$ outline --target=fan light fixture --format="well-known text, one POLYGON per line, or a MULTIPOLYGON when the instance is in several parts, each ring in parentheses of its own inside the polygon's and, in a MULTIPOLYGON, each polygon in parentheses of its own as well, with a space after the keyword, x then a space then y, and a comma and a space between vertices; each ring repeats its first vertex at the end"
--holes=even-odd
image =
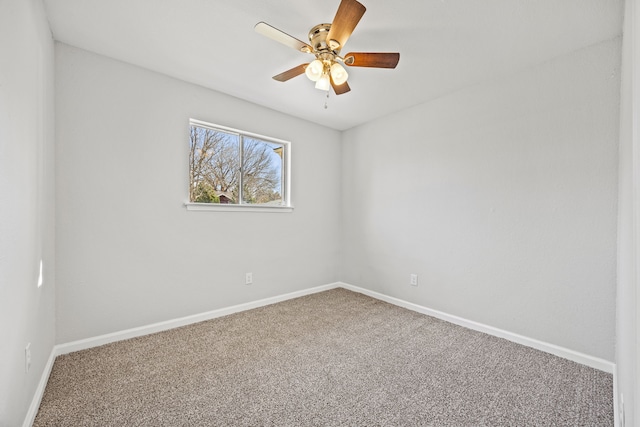
POLYGON ((332 60, 332 61, 316 59, 306 66, 305 73, 310 80, 316 82, 315 88, 325 91, 328 91, 331 85, 331 80, 337 86, 344 84, 348 78, 348 74, 343 66, 337 62, 332 60))

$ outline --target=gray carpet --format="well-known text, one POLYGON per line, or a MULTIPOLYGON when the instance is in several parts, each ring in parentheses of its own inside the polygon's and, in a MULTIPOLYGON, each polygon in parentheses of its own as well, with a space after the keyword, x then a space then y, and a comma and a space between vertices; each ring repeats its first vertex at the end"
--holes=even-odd
POLYGON ((340 288, 188 326, 57 357, 34 426, 491 426, 613 426, 612 375, 514 343, 454 325, 340 288))

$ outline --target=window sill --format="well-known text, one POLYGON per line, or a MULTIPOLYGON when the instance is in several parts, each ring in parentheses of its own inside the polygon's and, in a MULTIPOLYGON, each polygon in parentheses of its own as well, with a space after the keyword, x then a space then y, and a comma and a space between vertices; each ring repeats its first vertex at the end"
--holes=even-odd
POLYGON ((273 206, 251 205, 239 205, 221 204, 199 203, 193 203, 187 202, 185 205, 186 209, 190 211, 206 211, 229 212, 279 212, 277 213, 293 212, 293 206, 273 206))

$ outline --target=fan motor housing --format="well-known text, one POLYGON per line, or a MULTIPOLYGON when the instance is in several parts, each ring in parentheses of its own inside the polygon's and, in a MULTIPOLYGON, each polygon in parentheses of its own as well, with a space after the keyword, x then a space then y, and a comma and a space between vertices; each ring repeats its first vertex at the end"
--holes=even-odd
POLYGON ((324 23, 317 25, 311 29, 308 36, 309 38, 310 44, 316 52, 321 53, 327 53, 332 52, 338 55, 340 48, 332 50, 327 42, 327 36, 331 28, 331 24, 324 23))

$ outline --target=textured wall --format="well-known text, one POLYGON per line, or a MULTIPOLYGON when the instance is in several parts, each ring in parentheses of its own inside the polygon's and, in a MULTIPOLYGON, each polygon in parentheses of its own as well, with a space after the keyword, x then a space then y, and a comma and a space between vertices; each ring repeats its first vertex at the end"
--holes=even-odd
POLYGON ((452 94, 345 132, 343 139, 344 264, 341 280, 448 313, 611 361, 614 361, 615 305, 616 199, 620 41, 616 38, 512 75, 463 89, 452 94), (409 273, 419 274, 419 287, 409 287, 409 273))
POLYGON ((198 313, 333 282, 338 280, 340 207, 339 133, 212 91, 59 43, 56 48, 57 190, 57 246, 58 268, 57 343, 62 343, 198 313), (189 117, 291 141, 294 213, 218 212, 188 212, 183 205, 188 196, 189 117), (253 272, 254 285, 244 285, 244 272, 253 272))
POLYGON ((54 47, 41 0, 9 0, 0 2, 0 426, 17 426, 22 424, 54 344, 54 195, 53 169, 54 151, 54 47), (30 371, 25 373, 25 347, 30 342, 32 358, 30 371), (40 259, 43 261, 43 285, 38 288, 40 259))

